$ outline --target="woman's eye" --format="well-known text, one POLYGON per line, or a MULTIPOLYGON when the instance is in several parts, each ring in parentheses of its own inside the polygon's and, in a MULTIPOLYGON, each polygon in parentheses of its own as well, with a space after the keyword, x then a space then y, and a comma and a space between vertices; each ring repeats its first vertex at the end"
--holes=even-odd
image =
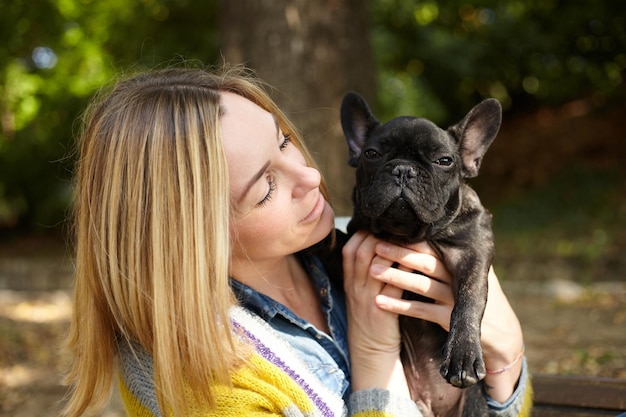
POLYGON ((448 166, 452 165, 453 161, 454 160, 450 157, 443 157, 434 161, 435 164, 442 166, 448 166))
POLYGON ((283 142, 279 145, 279 149, 282 150, 286 148, 291 141, 291 136, 290 134, 287 134, 283 135, 283 142))
POLYGON ((263 206, 265 205, 271 200, 273 193, 276 189, 276 183, 274 179, 270 177, 269 179, 268 177, 268 184, 269 188, 267 193, 263 199, 258 203, 258 206, 263 206))

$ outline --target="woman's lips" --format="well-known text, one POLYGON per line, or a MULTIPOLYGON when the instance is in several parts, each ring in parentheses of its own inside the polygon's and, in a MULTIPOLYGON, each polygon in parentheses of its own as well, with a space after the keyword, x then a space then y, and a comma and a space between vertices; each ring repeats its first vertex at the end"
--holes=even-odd
POLYGON ((323 212, 325 208, 326 203, 324 198, 322 194, 318 192, 318 198, 314 206, 307 216, 300 223, 308 223, 313 221, 320 217, 323 212))

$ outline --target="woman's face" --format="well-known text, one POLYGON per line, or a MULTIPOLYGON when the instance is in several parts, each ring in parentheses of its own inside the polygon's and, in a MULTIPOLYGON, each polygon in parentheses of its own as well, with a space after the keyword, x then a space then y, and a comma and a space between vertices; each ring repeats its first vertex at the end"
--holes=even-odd
POLYGON ((246 99, 233 93, 223 92, 221 96, 221 104, 224 110, 221 120, 222 137, 228 163, 230 186, 230 197, 234 212, 231 224, 231 234, 233 238, 233 257, 257 262, 270 261, 312 246, 327 236, 333 226, 334 213, 319 190, 321 176, 317 170, 308 166, 301 152, 283 135, 273 115, 246 99))

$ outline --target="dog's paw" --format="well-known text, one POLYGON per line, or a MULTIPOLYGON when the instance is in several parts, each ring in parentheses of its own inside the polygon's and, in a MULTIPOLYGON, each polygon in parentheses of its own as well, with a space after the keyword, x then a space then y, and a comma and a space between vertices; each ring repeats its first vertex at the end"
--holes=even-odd
POLYGON ((486 376, 486 370, 482 354, 482 350, 479 343, 464 343, 460 345, 448 340, 444 348, 443 357, 443 362, 440 371, 441 375, 452 385, 460 388, 466 388, 476 384, 486 376))

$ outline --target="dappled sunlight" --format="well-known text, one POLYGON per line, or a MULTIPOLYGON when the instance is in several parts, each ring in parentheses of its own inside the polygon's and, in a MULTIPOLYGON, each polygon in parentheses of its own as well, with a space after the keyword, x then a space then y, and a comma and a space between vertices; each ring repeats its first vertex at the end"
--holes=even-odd
POLYGON ((4 317, 16 321, 38 323, 45 323, 69 320, 71 313, 71 299, 69 293, 64 291, 58 291, 42 294, 41 297, 34 298, 18 291, 2 290, 0 293, 0 317, 4 317))
POLYGON ((71 290, 41 291, 9 290, 3 288, 0 292, 0 415, 9 415, 19 417, 49 415, 59 415, 61 407, 61 400, 65 396, 67 389, 61 385, 62 375, 67 367, 69 356, 62 349, 63 340, 67 334, 71 312, 71 290))
POLYGON ((39 382, 42 378, 49 377, 50 371, 47 370, 40 367, 23 365, 24 364, 15 364, 17 365, 1 368, 0 369, 0 386, 4 386, 8 388, 14 388, 22 386, 27 386, 31 384, 39 382))

